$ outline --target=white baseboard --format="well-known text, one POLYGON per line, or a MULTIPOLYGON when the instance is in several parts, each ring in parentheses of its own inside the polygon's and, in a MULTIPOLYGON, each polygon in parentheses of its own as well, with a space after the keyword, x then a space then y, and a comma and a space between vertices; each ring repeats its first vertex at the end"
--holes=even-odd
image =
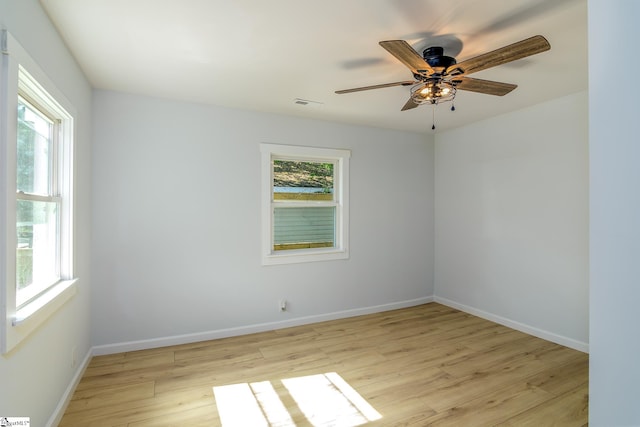
POLYGON ((545 340, 559 344, 585 353, 589 353, 589 344, 534 327, 500 316, 444 298, 435 296, 433 301, 494 322, 545 340))
POLYGON ((56 427, 60 422, 77 386, 85 372, 93 355, 92 349, 90 349, 82 361, 67 388, 61 398, 56 408, 46 424, 46 427, 56 427))
POLYGON ((432 296, 380 305, 309 316, 302 317, 281 321, 271 322, 202 332, 166 337, 95 346, 92 350, 94 355, 103 355, 161 347, 204 341, 267 331, 337 319, 352 317, 420 305, 433 302, 435 298, 432 296))

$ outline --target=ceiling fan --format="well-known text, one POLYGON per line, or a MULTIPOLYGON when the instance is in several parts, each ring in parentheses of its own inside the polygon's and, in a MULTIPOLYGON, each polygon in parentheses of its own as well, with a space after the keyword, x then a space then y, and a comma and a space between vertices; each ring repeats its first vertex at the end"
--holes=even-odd
POLYGON ((405 40, 380 41, 380 45, 411 70, 414 80, 401 81, 336 91, 337 94, 342 94, 396 86, 412 86, 410 98, 402 107, 401 111, 409 110, 426 103, 434 105, 455 99, 457 89, 498 96, 503 96, 515 89, 518 85, 468 77, 469 74, 507 63, 549 50, 551 46, 542 35, 537 35, 458 63, 455 58, 444 55, 444 49, 438 46, 425 48, 421 57, 405 40))

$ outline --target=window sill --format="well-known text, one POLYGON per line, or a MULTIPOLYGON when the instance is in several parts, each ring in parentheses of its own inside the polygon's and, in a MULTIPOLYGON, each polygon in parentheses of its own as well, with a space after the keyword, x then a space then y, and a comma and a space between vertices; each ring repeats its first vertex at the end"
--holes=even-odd
POLYGON ((14 314, 8 316, 3 326, 3 339, 1 343, 0 341, 2 354, 7 354, 13 351, 20 343, 31 335, 35 330, 41 326, 67 302, 77 293, 77 279, 72 279, 59 282, 46 292, 31 302, 20 308, 14 311, 14 314))
POLYGON ((60 282, 39 297, 17 310, 12 322, 12 326, 23 328, 34 329, 47 319, 65 303, 75 295, 77 291, 75 283, 77 279, 72 279, 60 282))
POLYGON ((298 263, 324 261, 349 259, 349 255, 347 250, 343 249, 329 248, 331 249, 321 249, 310 251, 309 249, 280 251, 276 253, 267 254, 263 256, 262 265, 274 265, 298 263))

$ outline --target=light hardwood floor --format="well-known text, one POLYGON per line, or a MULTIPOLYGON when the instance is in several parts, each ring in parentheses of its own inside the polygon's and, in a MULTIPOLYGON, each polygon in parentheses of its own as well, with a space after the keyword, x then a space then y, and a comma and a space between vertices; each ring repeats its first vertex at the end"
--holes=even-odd
POLYGON ((369 425, 374 426, 582 426, 588 423, 588 355, 545 341, 436 303, 416 307, 250 335, 162 348, 94 357, 79 384, 61 422, 60 427, 107 426, 127 427, 160 426, 341 426, 369 425))

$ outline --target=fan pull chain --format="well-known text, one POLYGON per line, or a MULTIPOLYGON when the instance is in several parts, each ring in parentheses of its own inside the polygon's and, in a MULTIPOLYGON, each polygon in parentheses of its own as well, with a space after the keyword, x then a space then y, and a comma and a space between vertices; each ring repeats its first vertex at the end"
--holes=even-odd
POLYGON ((435 104, 432 104, 432 130, 435 130, 435 104))
POLYGON ((455 111, 455 106, 452 102, 451 111, 455 111))

